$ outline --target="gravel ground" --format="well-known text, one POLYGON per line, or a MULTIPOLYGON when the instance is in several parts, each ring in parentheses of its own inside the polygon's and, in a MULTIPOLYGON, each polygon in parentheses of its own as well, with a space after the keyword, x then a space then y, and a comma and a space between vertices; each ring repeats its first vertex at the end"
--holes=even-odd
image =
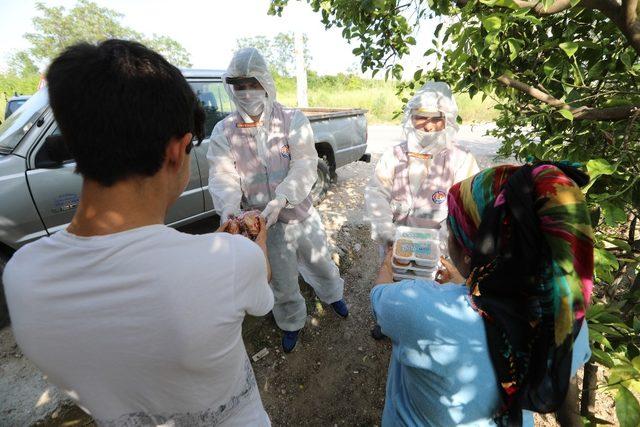
MULTIPOLYGON (((370 239, 370 230, 363 220, 363 189, 372 173, 375 162, 386 148, 400 141, 401 133, 399 126, 369 126, 369 151, 372 155, 372 163, 354 163, 338 169, 338 181, 318 209, 323 219, 334 257, 345 280, 345 298, 350 308, 349 319, 339 319, 333 311, 314 298, 312 290, 301 281, 301 286, 307 298, 309 318, 297 347, 291 354, 285 356, 280 349, 280 334, 272 318, 247 318, 244 327, 244 338, 250 357, 265 348, 269 353, 253 365, 264 403, 274 426, 379 426, 382 412, 390 346, 388 341, 377 342, 368 334, 373 325, 369 305, 369 293, 378 268, 376 247, 370 239)), ((92 425, 91 419, 63 398, 29 362, 20 355, 8 327, 0 332, 0 425, 63 425, 67 426, 92 425)), ((462 126, 460 142, 475 154, 482 168, 506 161, 493 159, 500 142, 484 135, 489 125, 462 126)), ((604 394, 598 397, 597 417, 613 421, 613 401, 604 394)), ((557 426, 552 416, 537 418, 536 425, 557 426)), ((209 227, 196 226, 186 230, 190 232, 207 232, 209 227)))

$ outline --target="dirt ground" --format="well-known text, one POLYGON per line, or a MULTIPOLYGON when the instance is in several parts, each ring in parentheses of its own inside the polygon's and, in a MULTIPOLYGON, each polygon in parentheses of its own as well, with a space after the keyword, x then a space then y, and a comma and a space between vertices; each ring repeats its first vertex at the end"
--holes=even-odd
MULTIPOLYGON (((244 327, 244 337, 249 357, 266 348, 268 354, 253 364, 263 402, 274 426, 376 426, 380 424, 384 401, 386 378, 391 346, 388 341, 374 341, 369 334, 373 324, 368 297, 378 268, 377 250, 370 238, 370 229, 363 221, 363 190, 384 145, 392 142, 386 137, 380 141, 372 140, 372 164, 354 163, 338 169, 338 182, 330 191, 327 198, 318 208, 324 222, 334 258, 345 281, 345 298, 351 311, 348 319, 340 319, 332 310, 315 299, 310 288, 301 282, 308 306, 308 322, 302 333, 297 348, 290 354, 284 355, 280 346, 281 334, 271 317, 246 319, 244 327)), ((93 426, 91 419, 75 406, 66 403, 44 420, 32 425, 43 426, 93 426)), ((482 168, 496 162, 489 153, 495 153, 496 141, 477 138, 467 144, 477 156, 482 168)), ((614 422, 615 412, 612 399, 600 392, 597 399, 596 414, 598 418, 614 422)), ((537 417, 536 426, 557 426, 553 416, 537 417)), ((5 363, 2 357, 18 358, 20 352, 11 346, 3 357, 0 353, 0 364, 5 363)), ((396 135, 395 130, 389 130, 390 135, 396 135)), ((203 232, 196 229, 186 231, 203 232)))

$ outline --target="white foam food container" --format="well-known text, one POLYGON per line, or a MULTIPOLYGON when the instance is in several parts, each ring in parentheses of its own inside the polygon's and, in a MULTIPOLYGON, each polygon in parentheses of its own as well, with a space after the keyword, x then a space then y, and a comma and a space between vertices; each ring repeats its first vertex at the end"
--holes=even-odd
POLYGON ((393 276, 393 280, 396 281, 400 281, 406 279, 410 279, 414 280, 419 279, 429 279, 433 280, 435 276, 435 271, 434 271, 430 273, 432 274, 423 276, 415 274, 415 271, 409 271, 406 273, 396 273, 394 272, 393 276))
POLYGON ((393 251, 394 260, 400 260, 406 263, 413 263, 420 267, 432 269, 436 267, 440 256, 439 234, 438 230, 403 226, 399 226, 396 230, 396 234, 394 242, 393 251))

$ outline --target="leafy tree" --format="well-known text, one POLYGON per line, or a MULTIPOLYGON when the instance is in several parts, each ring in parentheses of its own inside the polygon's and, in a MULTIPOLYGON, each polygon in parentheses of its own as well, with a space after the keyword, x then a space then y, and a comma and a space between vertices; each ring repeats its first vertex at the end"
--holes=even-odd
POLYGON ((82 41, 94 43, 110 38, 117 38, 138 41, 152 48, 157 50, 176 66, 190 66, 189 54, 181 44, 166 36, 154 35, 148 38, 121 23, 122 14, 112 9, 101 7, 88 0, 79 0, 75 6, 67 11, 64 7, 49 7, 41 2, 36 3, 36 8, 40 14, 33 19, 35 31, 24 36, 32 45, 28 52, 34 60, 45 65, 66 47, 72 44, 82 41))
POLYGON ((177 66, 186 67, 190 67, 191 65, 189 52, 178 42, 167 36, 162 36, 154 34, 151 39, 148 39, 143 42, 146 46, 162 54, 168 61, 177 66))
MULTIPOLYGON (((295 58, 294 33, 278 33, 275 37, 271 38, 263 36, 239 38, 236 42, 237 49, 248 47, 254 47, 260 51, 267 61, 272 72, 282 76, 291 76, 295 74, 295 58)), ((308 68, 311 61, 311 56, 308 47, 308 37, 303 34, 304 54, 305 62, 308 68)))
POLYGON ((21 51, 12 55, 9 60, 8 69, 9 74, 10 74, 22 77, 27 77, 39 74, 39 70, 37 66, 26 51, 21 51))
MULTIPOLYGON (((631 391, 640 392, 640 277, 638 273, 640 241, 636 231, 640 212, 640 62, 640 25, 638 0, 382 0, 306 0, 316 12, 320 11, 324 25, 341 27, 343 36, 359 45, 352 51, 360 57, 363 71, 384 72, 399 79, 404 71, 396 60, 407 54, 416 43, 413 35, 418 25, 434 25, 433 47, 424 52, 425 68, 417 70, 412 81, 401 84, 398 93, 405 98, 427 79, 447 80, 457 91, 494 98, 500 113, 494 134, 502 139, 501 154, 513 155, 522 160, 531 158, 574 161, 585 164, 592 179, 585 190, 596 229, 596 296, 588 315, 595 361, 609 368, 606 388, 615 395, 618 420, 623 427, 640 425, 640 405, 631 391)), ((271 13, 280 13, 289 0, 272 0, 271 13)))

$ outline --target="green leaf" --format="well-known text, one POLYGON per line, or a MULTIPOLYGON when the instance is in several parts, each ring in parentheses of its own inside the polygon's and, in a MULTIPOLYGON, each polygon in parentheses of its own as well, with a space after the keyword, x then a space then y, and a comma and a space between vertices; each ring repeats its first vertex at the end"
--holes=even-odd
POLYGON ((438 37, 443 25, 443 23, 442 22, 437 25, 435 30, 434 33, 435 36, 438 37))
POLYGON ((604 249, 598 248, 594 248, 595 261, 600 264, 607 267, 618 268, 619 266, 618 262, 615 256, 608 251, 604 249))
POLYGON ((610 175, 615 172, 616 168, 612 165, 605 159, 599 158, 601 159, 593 159, 588 161, 586 166, 591 179, 595 178, 602 175, 610 175))
POLYGON ((621 384, 624 386, 627 386, 629 381, 634 380, 638 375, 638 371, 632 366, 630 362, 623 357, 617 357, 618 361, 620 364, 612 368, 609 373, 608 384, 614 386, 621 384))
POLYGON ((572 112, 570 110, 564 109, 562 109, 558 111, 563 117, 572 122, 573 122, 574 117, 572 112))
POLYGON ((480 0, 480 2, 489 6, 493 6, 506 7, 516 10, 522 9, 514 2, 516 1, 512 0, 480 0))
POLYGON ((564 42, 559 44, 559 47, 566 53, 568 57, 572 57, 576 52, 578 49, 578 44, 574 42, 564 42))
POLYGON ((634 395, 625 387, 622 386, 618 388, 618 392, 615 399, 616 413, 620 427, 637 427, 640 423, 640 405, 634 395))
POLYGON ((632 365, 635 369, 640 371, 640 356, 636 356, 632 361, 632 365))
POLYGON ((627 242, 623 240, 614 238, 609 238, 611 239, 606 239, 606 241, 623 250, 627 252, 631 252, 631 247, 628 242, 627 242))
POLYGON ((512 38, 507 39, 507 41, 509 47, 510 53, 510 60, 512 61, 516 59, 524 44, 521 40, 519 40, 512 38))
POLYGON ((626 222, 627 216, 623 208, 609 201, 601 201, 600 206, 603 212, 603 214, 606 225, 611 226, 615 226, 622 223, 626 222))
POLYGON ((589 329, 589 338, 591 342, 599 343, 603 346, 612 350, 613 349, 611 344, 607 338, 605 337, 599 332, 592 329, 589 329))
POLYGON ((500 29, 502 25, 502 21, 500 17, 496 15, 492 15, 490 16, 482 19, 482 24, 485 29, 489 32, 491 32, 496 31, 500 29))
POLYGON ((592 354, 595 361, 596 362, 608 368, 612 368, 614 366, 614 362, 610 355, 607 353, 599 349, 595 348, 592 349, 592 354))

